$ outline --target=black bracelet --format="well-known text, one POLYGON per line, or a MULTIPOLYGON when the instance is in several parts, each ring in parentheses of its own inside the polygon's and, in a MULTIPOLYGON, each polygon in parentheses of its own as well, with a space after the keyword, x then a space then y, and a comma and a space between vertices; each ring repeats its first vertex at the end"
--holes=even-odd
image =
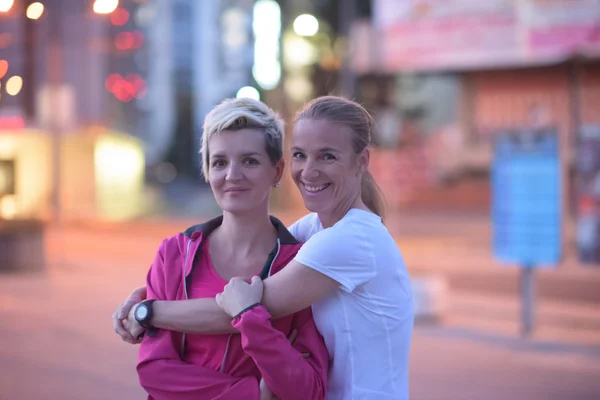
POLYGON ((238 318, 243 314, 248 311, 256 307, 261 305, 261 303, 256 303, 247 307, 238 313, 233 319, 237 319, 238 318))

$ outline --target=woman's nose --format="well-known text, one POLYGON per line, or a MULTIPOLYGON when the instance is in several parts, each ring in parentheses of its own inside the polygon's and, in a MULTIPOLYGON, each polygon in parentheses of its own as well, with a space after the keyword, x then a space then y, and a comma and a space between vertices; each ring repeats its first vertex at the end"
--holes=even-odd
POLYGON ((311 160, 307 160, 304 164, 303 169, 301 175, 303 179, 309 180, 317 178, 319 174, 319 171, 316 164, 311 160))
POLYGON ((239 180, 241 179, 243 174, 242 173, 240 166, 236 163, 231 163, 229 166, 226 177, 226 179, 232 181, 239 180))

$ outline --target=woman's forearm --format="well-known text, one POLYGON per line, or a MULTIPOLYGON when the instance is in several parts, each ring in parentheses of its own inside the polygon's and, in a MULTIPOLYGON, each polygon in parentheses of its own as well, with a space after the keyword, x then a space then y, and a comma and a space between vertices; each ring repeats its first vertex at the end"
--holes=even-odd
POLYGON ((221 309, 213 298, 198 299, 171 301, 155 301, 152 308, 153 314, 151 324, 156 328, 191 334, 220 334, 236 332, 231 324, 232 318, 221 309))

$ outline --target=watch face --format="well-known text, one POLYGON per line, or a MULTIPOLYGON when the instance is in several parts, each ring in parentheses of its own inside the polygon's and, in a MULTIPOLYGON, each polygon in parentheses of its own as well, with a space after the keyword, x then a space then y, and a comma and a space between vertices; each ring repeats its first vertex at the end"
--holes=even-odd
POLYGON ((146 318, 148 314, 148 312, 147 307, 143 306, 138 306, 135 312, 136 317, 138 320, 142 320, 146 318))

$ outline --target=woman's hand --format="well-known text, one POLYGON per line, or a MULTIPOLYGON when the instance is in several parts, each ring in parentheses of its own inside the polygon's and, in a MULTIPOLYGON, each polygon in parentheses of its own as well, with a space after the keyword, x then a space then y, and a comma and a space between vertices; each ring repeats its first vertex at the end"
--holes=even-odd
POLYGON ((135 289, 129 296, 117 309, 113 315, 113 326, 116 333, 125 341, 132 344, 136 344, 139 342, 136 337, 132 337, 124 325, 124 322, 129 318, 127 318, 134 306, 146 299, 146 287, 135 289))
POLYGON ((224 288, 223 292, 216 295, 216 300, 219 306, 228 314, 233 317, 237 316, 243 310, 250 306, 261 302, 263 293, 263 283, 260 277, 254 276, 249 284, 244 278, 233 277, 224 288))
POLYGON ((131 337, 138 343, 140 342, 140 336, 145 330, 137 321, 135 318, 135 311, 137 304, 131 308, 127 318, 123 321, 123 325, 126 330, 131 337))

